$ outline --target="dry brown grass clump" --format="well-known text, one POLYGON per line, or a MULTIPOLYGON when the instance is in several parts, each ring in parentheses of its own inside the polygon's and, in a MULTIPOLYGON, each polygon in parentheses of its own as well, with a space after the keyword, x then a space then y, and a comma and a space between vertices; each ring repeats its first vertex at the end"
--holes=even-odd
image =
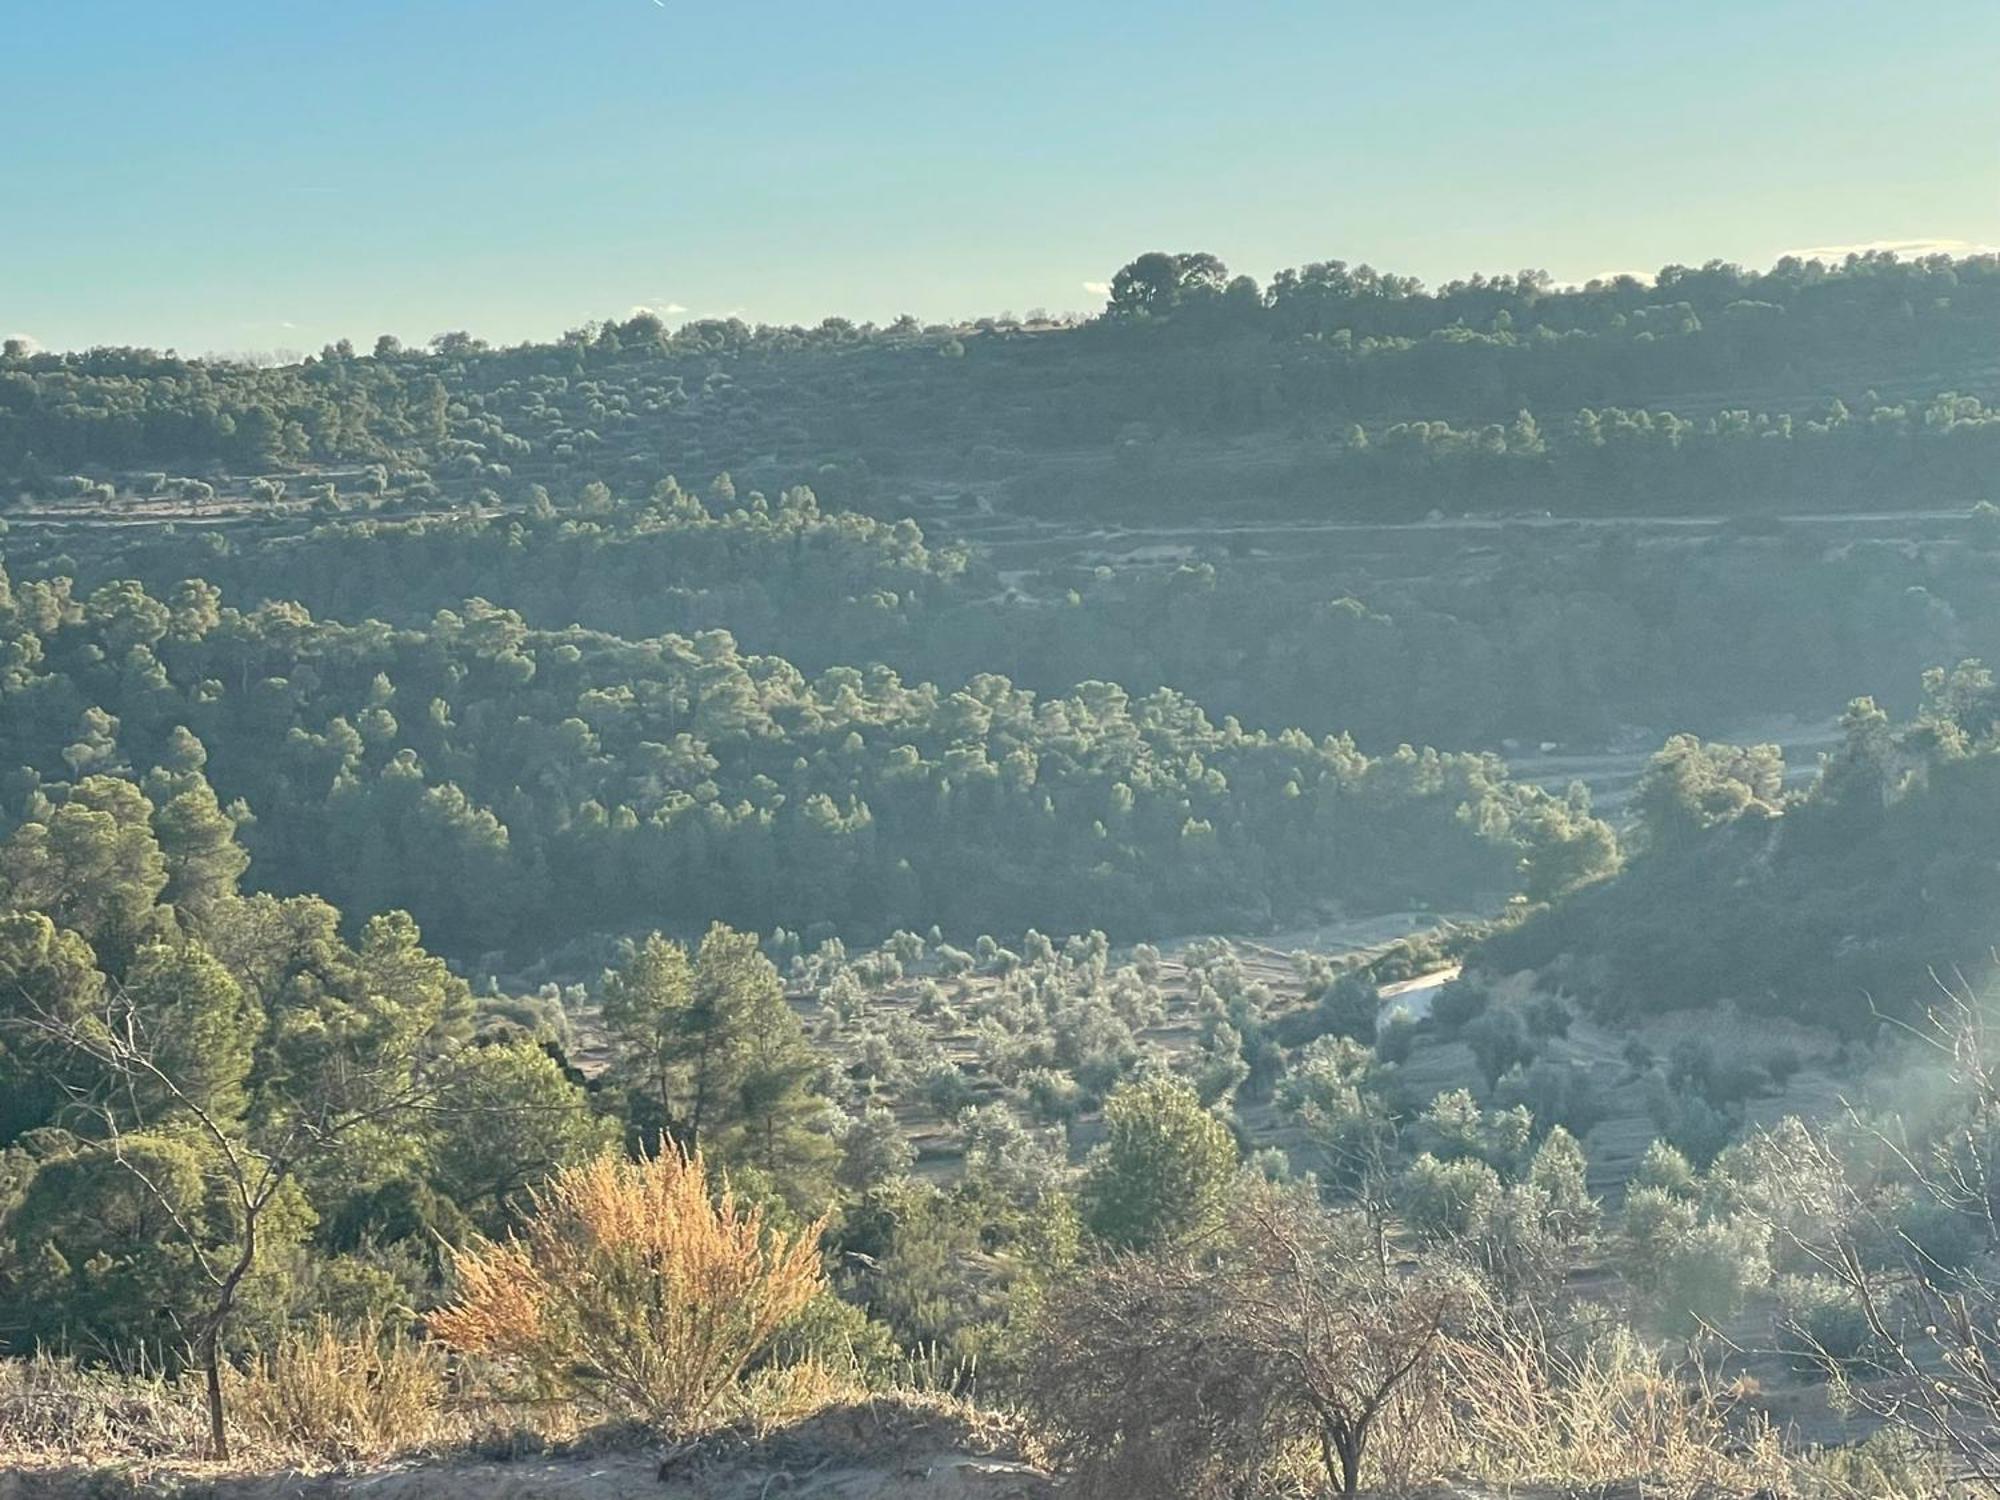
POLYGON ((0 1459, 11 1465, 109 1457, 155 1458, 203 1452, 207 1438, 207 1419, 200 1391, 193 1384, 149 1372, 126 1373, 82 1368, 68 1359, 38 1355, 25 1359, 0 1361, 0 1459))
POLYGON ((274 1349, 227 1377, 231 1418, 257 1452, 340 1462, 405 1453, 436 1442, 441 1438, 447 1373, 443 1349, 413 1340, 401 1332, 344 1334, 323 1318, 307 1330, 286 1332, 274 1349))
POLYGON ((767 1225, 759 1208, 738 1204, 727 1188, 713 1194, 701 1157, 670 1151, 636 1164, 610 1155, 559 1173, 537 1197, 532 1220, 504 1243, 482 1241, 455 1258, 461 1293, 430 1322, 433 1334, 456 1347, 515 1363, 548 1395, 582 1398, 615 1415, 635 1415, 682 1439, 715 1422, 750 1364, 783 1325, 822 1288, 818 1222, 790 1236, 767 1225))
POLYGON ((1638 1481, 1653 1496, 1689 1496, 1797 1493, 1802 1475, 1766 1419, 1741 1407, 1699 1371, 1667 1369, 1637 1338, 1622 1330, 1574 1355, 1554 1352, 1521 1335, 1449 1347, 1426 1421, 1414 1426, 1428 1437, 1428 1468, 1498 1483, 1601 1486, 1638 1481))
MULTIPOLYGON (((391 1457, 454 1440, 462 1435, 444 1410, 445 1362, 443 1350, 399 1336, 345 1334, 323 1322, 284 1334, 276 1346, 244 1368, 225 1365, 233 1454, 251 1464, 316 1464, 391 1457)), ((43 1355, 0 1362, 0 1465, 73 1462, 200 1461, 210 1457, 205 1401, 198 1380, 155 1373, 83 1368, 66 1359, 43 1355)))

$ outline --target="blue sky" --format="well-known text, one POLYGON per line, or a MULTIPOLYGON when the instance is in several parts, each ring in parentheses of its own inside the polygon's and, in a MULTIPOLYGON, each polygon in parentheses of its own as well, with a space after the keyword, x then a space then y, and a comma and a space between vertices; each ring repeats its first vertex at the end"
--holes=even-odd
POLYGON ((783 322, 1094 308, 1093 285, 1145 248, 1208 249, 1263 280, 1276 267, 1338 256, 1427 278, 1540 266, 1564 280, 1715 256, 1760 263, 1788 250, 1885 242, 2000 243, 2000 7, 1991 0, 1932 0, 1920 8, 1837 0, 1456 0, 1229 0, 845 0, 150 0, 0 0, 0 90, 10 121, 0 156, 0 327, 57 347, 129 341, 194 351, 299 348, 391 330, 412 341, 458 326, 499 341, 543 336, 637 306, 783 322))

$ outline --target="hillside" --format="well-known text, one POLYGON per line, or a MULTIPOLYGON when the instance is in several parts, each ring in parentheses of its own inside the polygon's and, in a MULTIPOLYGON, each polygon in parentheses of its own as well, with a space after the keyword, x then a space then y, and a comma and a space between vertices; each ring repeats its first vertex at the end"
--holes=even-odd
POLYGON ((1983 974, 1993 930, 2000 609, 1994 259, 1684 268, 1568 289, 1531 275, 1438 288, 1328 263, 1251 284, 1200 256, 1130 264, 1096 319, 788 329, 632 317, 509 349, 461 333, 272 365, 116 349, 0 360, 0 1374, 0 1469, 19 1492, 769 1494, 1216 1496, 1475 1486, 1841 1497, 1968 1455, 2000 1409, 1967 1385, 1920 1431, 1906 1402, 1970 1347, 1939 1309, 1997 1283, 1983 974))
POLYGON ((1967 976, 1983 981, 1994 954, 1992 846, 2000 749, 1993 679, 1983 667, 1967 665, 1926 675, 1923 706, 1899 725, 1867 699, 1856 701, 1842 721, 1844 738, 1809 784, 1786 795, 1776 747, 1750 749, 1678 738, 1655 758, 1633 795, 1639 824, 1627 841, 1631 856, 1619 875, 1491 940, 1478 961, 1503 969, 1538 967, 1592 998, 1606 1012, 1631 1018, 1734 1001, 1751 1010, 1868 1036, 1884 1016, 1906 1018, 1967 976))

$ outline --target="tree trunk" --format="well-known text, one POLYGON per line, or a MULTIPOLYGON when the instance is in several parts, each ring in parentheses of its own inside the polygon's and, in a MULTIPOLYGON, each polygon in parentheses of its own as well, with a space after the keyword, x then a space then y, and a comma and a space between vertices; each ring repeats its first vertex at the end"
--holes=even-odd
POLYGON ((246 1215, 239 1259, 219 1287, 217 1299, 204 1332, 204 1372, 210 1423, 212 1458, 224 1462, 230 1457, 220 1372, 220 1347, 222 1331, 230 1316, 238 1289, 256 1260, 258 1216, 262 1204, 246 1204, 246 1215))
POLYGON ((1340 1494, 1347 1500, 1352 1500, 1358 1489, 1361 1463, 1367 1430, 1367 1423, 1350 1424, 1342 1422, 1321 1430, 1321 1448, 1329 1479, 1334 1479, 1337 1466, 1340 1494))
POLYGON ((211 1459, 224 1463, 230 1458, 225 1416, 224 1399, 220 1374, 220 1318, 210 1323, 203 1340, 203 1355, 205 1386, 210 1428, 211 1459))
POLYGON ((1357 1432, 1340 1444, 1340 1492, 1350 1500, 1354 1500, 1354 1493, 1362 1484, 1362 1434, 1357 1432))

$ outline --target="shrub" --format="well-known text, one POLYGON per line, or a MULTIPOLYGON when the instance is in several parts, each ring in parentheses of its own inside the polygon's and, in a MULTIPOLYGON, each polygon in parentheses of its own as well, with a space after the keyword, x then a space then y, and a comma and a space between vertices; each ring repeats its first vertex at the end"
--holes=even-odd
POLYGON ((1441 986, 1432 1001, 1430 1013, 1432 1019, 1448 1033, 1456 1031, 1477 1017, 1487 1009, 1490 997, 1484 986, 1474 981, 1461 978, 1441 986))
POLYGON ((287 1331, 274 1346, 243 1371, 228 1373, 233 1421, 258 1444, 336 1462, 383 1456, 418 1446, 434 1435, 447 1385, 444 1352, 438 1345, 413 1341, 400 1331, 341 1332, 328 1318, 320 1318, 308 1329, 287 1331))
POLYGON ((847 1120, 837 1136, 842 1155, 837 1175, 840 1185, 855 1194, 865 1194, 899 1178, 913 1162, 915 1153, 892 1111, 872 1105, 857 1117, 847 1120))
POLYGON ((1741 1310, 1751 1290, 1763 1284, 1770 1272, 1764 1230, 1749 1220, 1697 1223, 1667 1248, 1654 1277, 1655 1310, 1664 1328, 1675 1333, 1689 1333, 1704 1326, 1719 1327, 1741 1310))
POLYGON ((1796 1276, 1783 1278, 1777 1286, 1781 1310, 1775 1328, 1778 1349, 1799 1372, 1861 1372, 1879 1363, 1882 1353, 1859 1299, 1850 1289, 1824 1277, 1796 1276))
POLYGON ((1427 1237, 1442 1240, 1472 1240, 1486 1234, 1505 1194, 1498 1174, 1487 1163, 1470 1157, 1444 1163, 1427 1152, 1413 1161, 1404 1178, 1400 1207, 1413 1228, 1427 1237))
POLYGON ((1529 1003, 1524 1010, 1525 1018, 1530 1034, 1538 1038, 1563 1037, 1568 1035, 1572 1020, 1569 1008, 1560 1000, 1553 996, 1542 996, 1529 1003))
POLYGON ((1979 1222, 1957 1208, 1929 1199, 1918 1199, 1901 1210, 1894 1223, 1897 1248, 1914 1263, 1918 1272, 1932 1282, 1948 1282, 1973 1261, 1983 1247, 1985 1235, 1979 1222))
POLYGON ((1313 1044, 1278 1090, 1280 1106, 1305 1132, 1321 1158, 1322 1171, 1328 1187, 1352 1189, 1384 1167, 1394 1152, 1395 1130, 1391 1113, 1373 1086, 1377 1070, 1369 1053, 1349 1038, 1323 1038, 1313 1044))
POLYGON ((1972 507, 1969 514, 1968 535, 1975 546, 1989 549, 2000 545, 2000 508, 1988 500, 1981 500, 1972 507))
POLYGON ((1237 1165, 1236 1145, 1226 1125, 1202 1107, 1194 1090, 1177 1080, 1155 1078, 1120 1088, 1105 1106, 1108 1139, 1094 1152, 1084 1180, 1082 1197, 1086 1223, 1096 1237, 1120 1248, 1144 1248, 1171 1243, 1210 1227, 1220 1214, 1237 1165))
POLYGON ((1875 1431, 1855 1446, 1831 1446, 1817 1457, 1816 1467, 1823 1476, 1831 1493, 1854 1495, 1937 1495, 1951 1493, 1946 1457, 1938 1448, 1909 1427, 1890 1425, 1875 1431))
POLYGON ((1517 1105, 1526 1108, 1540 1127, 1561 1126, 1580 1136, 1587 1134, 1604 1115, 1593 1072, 1582 1064, 1557 1062, 1548 1058, 1539 1058, 1526 1068, 1509 1074, 1500 1084, 1495 1101, 1504 1106, 1517 1105))
POLYGON ((1313 1036, 1333 1034, 1369 1043, 1377 1038, 1379 1002, 1377 985, 1367 973, 1357 970, 1343 974, 1331 982, 1318 997, 1311 1013, 1310 1030, 1313 1036))
POLYGON ((1488 1009, 1465 1029, 1465 1038, 1490 1089, 1512 1068, 1526 1065, 1535 1059, 1536 1048, 1519 1013, 1510 1009, 1488 1009))
POLYGON ((1542 1214, 1547 1228, 1558 1240, 1569 1244, 1594 1232, 1601 1211, 1588 1189, 1588 1161, 1578 1140, 1560 1125, 1550 1132, 1530 1164, 1528 1184, 1539 1195, 1542 1214))
POLYGON ((1731 1119, 1701 1095, 1680 1093, 1668 1086, 1660 1089, 1650 1102, 1651 1113, 1663 1139, 1690 1162, 1705 1167, 1728 1145, 1734 1130, 1731 1119))
POLYGON ((1058 1459, 1086 1498, 1157 1496, 1164 1500, 1219 1500, 1244 1476, 1259 1473, 1270 1463, 1273 1360, 1233 1331, 1240 1325, 1226 1280, 1180 1257, 1131 1256, 1112 1261, 1102 1273, 1078 1277, 1060 1286, 1040 1318, 1023 1393, 1058 1459))
POLYGON ((1084 1103, 1083 1091, 1075 1080, 1064 1074, 1050 1068, 1032 1068, 1023 1073, 1017 1086, 1031 1117, 1041 1124, 1062 1123, 1075 1119, 1082 1111, 1084 1103))
POLYGON ((1774 1048, 1765 1058, 1763 1066, 1772 1083, 1782 1092, 1791 1078, 1797 1074, 1802 1066, 1802 1060, 1797 1050, 1787 1043, 1774 1048))
POLYGON ((1623 1209, 1623 1224, 1630 1246, 1629 1272, 1635 1283, 1643 1287, 1655 1282, 1670 1253, 1694 1227, 1699 1213, 1694 1202, 1659 1186, 1637 1184, 1636 1179, 1628 1192, 1623 1209))
POLYGON ((1179 1254, 1125 1256, 1060 1285, 1042 1310, 1024 1390, 1082 1496, 1207 1500, 1280 1492, 1277 1480, 1290 1452, 1318 1458, 1311 1493, 1354 1495, 1375 1429, 1402 1427, 1399 1391, 1426 1384, 1454 1324, 1477 1320, 1487 1304, 1475 1282, 1439 1267, 1387 1273, 1367 1250, 1369 1228, 1359 1215, 1330 1216, 1298 1196, 1267 1188, 1250 1191, 1234 1208, 1229 1252, 1195 1259, 1179 1254))
POLYGON ((1397 1013, 1381 1026, 1376 1036, 1375 1051, 1378 1060, 1385 1064, 1397 1064, 1407 1061, 1414 1049, 1418 1027, 1406 1014, 1397 1013))
POLYGON ((534 1218, 504 1243, 481 1240, 455 1257, 459 1296, 430 1320, 433 1333, 460 1349, 514 1361, 544 1390, 581 1397, 613 1413, 639 1415, 674 1436, 700 1431, 775 1335, 821 1291, 820 1220, 791 1235, 766 1226, 761 1208, 740 1206, 727 1188, 713 1194, 701 1157, 671 1151, 633 1163, 609 1155, 561 1171, 535 1199, 534 1218))
POLYGON ((949 1119, 972 1104, 976 1094, 964 1071, 948 1060, 941 1059, 932 1065, 924 1075, 922 1089, 925 1100, 940 1114, 949 1119))
POLYGON ((1704 1039, 1688 1037, 1675 1041, 1669 1050, 1666 1068, 1666 1080, 1669 1088, 1676 1092, 1691 1091, 1705 1095, 1709 1090, 1716 1063, 1712 1046, 1704 1039))
POLYGON ((1656 1188, 1674 1197, 1692 1199, 1699 1193, 1694 1168, 1683 1154, 1665 1140, 1655 1140, 1646 1150, 1632 1176, 1630 1186, 1635 1189, 1645 1187, 1656 1188))
POLYGON ((781 1368, 809 1363, 872 1386, 884 1383, 897 1369, 901 1356, 890 1328, 829 1288, 824 1288, 781 1328, 759 1364, 781 1368))
POLYGON ((1712 1045, 1703 1038, 1683 1038, 1670 1049, 1666 1077, 1667 1086, 1673 1094, 1683 1097, 1697 1096, 1715 1106, 1725 1106, 1759 1093, 1767 1076, 1765 1068, 1742 1058, 1719 1059, 1712 1045))

